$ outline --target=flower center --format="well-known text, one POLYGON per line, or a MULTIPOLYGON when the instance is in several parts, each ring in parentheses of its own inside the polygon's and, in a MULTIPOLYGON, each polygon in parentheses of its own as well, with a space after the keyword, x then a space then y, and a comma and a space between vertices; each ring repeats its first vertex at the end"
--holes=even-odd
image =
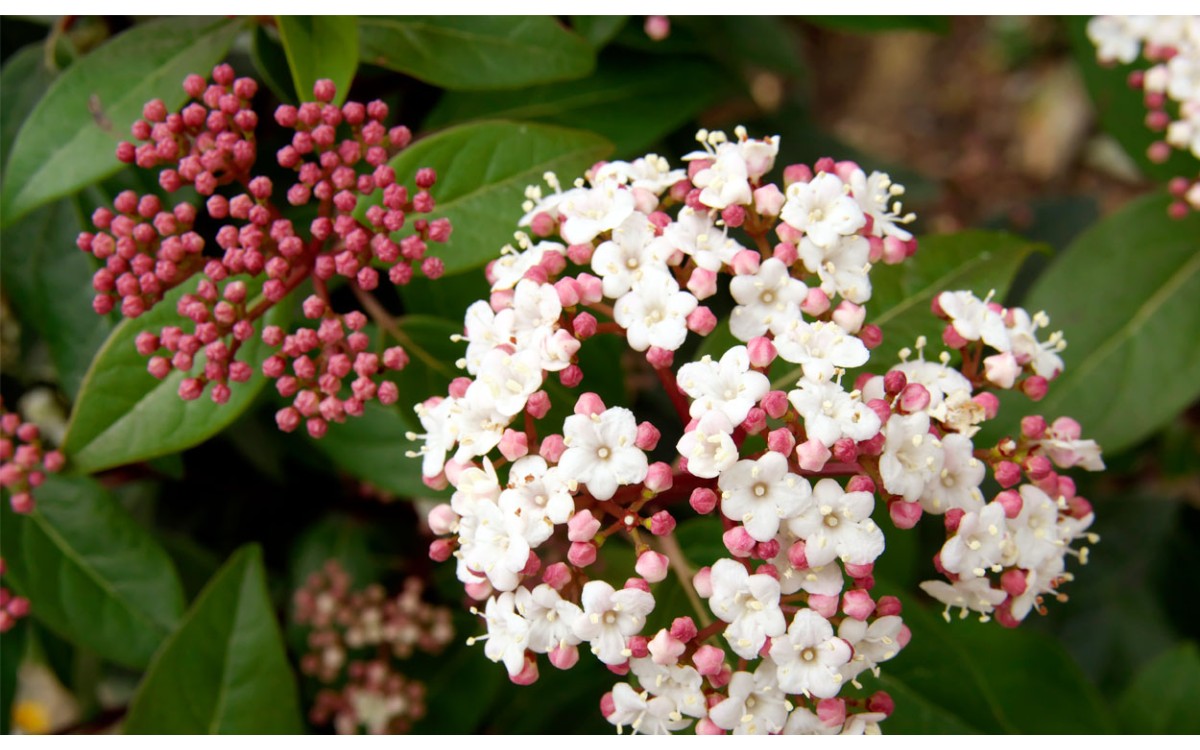
POLYGON ((610 457, 611 453, 610 449, 606 446, 602 446, 597 449, 596 453, 597 457, 601 460, 606 460, 610 457))

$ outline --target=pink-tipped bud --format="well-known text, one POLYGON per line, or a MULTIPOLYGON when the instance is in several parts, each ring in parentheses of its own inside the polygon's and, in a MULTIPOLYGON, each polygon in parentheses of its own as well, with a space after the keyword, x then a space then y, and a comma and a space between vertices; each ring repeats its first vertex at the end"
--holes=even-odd
POLYGON ((885 374, 883 382, 885 393, 890 396, 894 396, 902 392, 907 385, 907 378, 904 372, 897 370, 891 370, 885 374))
POLYGON ((539 454, 550 463, 557 463, 566 449, 562 435, 552 434, 543 439, 539 447, 539 454))
POLYGON ((831 302, 828 296, 818 287, 814 287, 809 290, 805 300, 801 305, 801 310, 808 315, 815 317, 822 315, 829 310, 831 302))
POLYGON ((577 542, 572 543, 568 553, 568 559, 575 567, 586 567, 594 563, 597 557, 597 547, 593 544, 589 542, 577 542))
POLYGON ((579 396, 574 408, 574 413, 578 415, 585 415, 589 416, 602 414, 606 409, 602 399, 599 395, 593 392, 585 392, 579 396))
POLYGON ((718 322, 714 313, 707 306, 699 306, 687 316, 686 321, 688 329, 702 336, 706 336, 714 330, 718 322))
POLYGON ((869 698, 867 705, 868 711, 875 713, 881 713, 889 717, 894 711, 895 705, 893 700, 888 693, 882 691, 878 691, 869 698))
POLYGON ((628 589, 634 589, 650 593, 650 584, 645 579, 635 576, 627 579, 624 584, 623 588, 628 589))
POLYGON ((665 579, 669 568, 669 559, 664 555, 647 549, 638 557, 635 566, 635 571, 646 580, 651 583, 656 583, 665 579))
POLYGON ((665 666, 675 665, 686 649, 685 644, 671 635, 667 630, 662 629, 647 643, 647 650, 654 663, 665 666))
POLYGON ((537 661, 535 656, 527 652, 525 656, 525 660, 523 668, 516 675, 510 674, 509 676, 511 681, 515 684, 525 686, 533 684, 538 680, 539 676, 537 661))
POLYGON ((693 490, 688 501, 694 510, 701 515, 710 513, 715 509, 718 501, 718 497, 712 489, 701 487, 693 490))
POLYGON ((1080 440, 1082 433, 1082 427, 1077 421, 1069 417, 1064 416, 1055 420, 1051 426, 1052 430, 1057 437, 1062 440, 1080 440))
POLYGON ((665 369, 671 367, 674 360, 674 352, 657 346, 651 346, 646 353, 646 358, 650 365, 657 369, 665 369))
POLYGON ((428 515, 427 519, 431 532, 438 535, 448 534, 452 532, 458 522, 459 517, 448 504, 442 503, 431 509, 428 515))
POLYGON ((861 329, 865 319, 866 311, 864 307, 844 299, 833 312, 833 320, 846 331, 852 334, 856 333, 861 329))
POLYGON ((786 392, 776 390, 770 391, 760 400, 760 405, 767 417, 774 419, 778 419, 788 412, 790 405, 786 392))
POLYGON ((560 304, 563 308, 572 308, 579 304, 580 300, 580 285, 575 279, 568 277, 559 280, 553 284, 558 297, 560 304))
POLYGON ((692 657, 692 661, 700 675, 708 677, 720 674, 725 665, 725 652, 720 648, 710 645, 702 645, 692 657))
POLYGON ((448 539, 435 539, 430 545, 428 554, 430 558, 436 562, 443 562, 449 559, 453 555, 454 549, 454 544, 448 539))
POLYGON ((1010 461, 1000 461, 994 468, 994 475, 997 482, 1004 488, 1010 488, 1017 484, 1021 481, 1021 469, 1019 465, 1010 461))
POLYGON ((871 324, 865 324, 857 335, 867 349, 872 350, 882 344, 883 336, 881 329, 877 325, 871 324))
POLYGON ((850 479, 847 485, 846 492, 866 492, 873 493, 877 490, 874 482, 869 476, 863 475, 856 475, 850 479))
POLYGON ((1000 583, 1003 590, 1011 596, 1016 597, 1022 595, 1027 590, 1027 575, 1025 571, 1017 568, 1013 568, 1006 571, 1002 574, 1000 583))
POLYGON ((751 536, 743 526, 737 526, 725 531, 722 537, 723 542, 730 553, 734 556, 740 558, 749 557, 757 545, 757 541, 751 536))
POLYGON ((821 471, 832 455, 830 449, 814 438, 812 438, 796 447, 795 451, 799 465, 803 470, 816 472, 821 471))
POLYGON ((995 496, 994 501, 998 503, 1004 508, 1005 516, 1010 519, 1014 519, 1018 517, 1023 507, 1023 501, 1019 493, 1014 490, 1004 490, 995 496))
POLYGON ((795 447, 796 441, 790 430, 786 428, 778 428, 770 432, 767 437, 767 441, 768 449, 772 451, 783 455, 788 456, 795 447))
POLYGON ((503 434, 498 447, 501 453, 507 460, 512 461, 527 455, 529 451, 528 438, 524 432, 520 432, 510 429, 506 429, 503 434))
POLYGON ((660 431, 650 422, 643 422, 638 425, 635 441, 635 446, 644 451, 653 451, 657 445, 661 435, 660 431))
POLYGON ((703 300, 715 294, 717 290, 717 275, 715 272, 700 268, 694 269, 689 277, 686 287, 697 299, 703 300))
POLYGON ((1046 457, 1042 455, 1032 455, 1027 458, 1025 465, 1026 471, 1031 479, 1038 481, 1042 480, 1049 476, 1053 471, 1053 466, 1051 461, 1046 457))
POLYGON ((866 620, 875 610, 876 604, 867 591, 860 589, 853 589, 843 594, 842 609, 848 616, 858 620, 866 620))
POLYGON ((1026 378, 1020 383, 1020 388, 1027 397, 1036 402, 1042 400, 1045 396, 1048 390, 1048 380, 1041 376, 1034 375, 1026 378))
POLYGON ((549 395, 544 391, 537 391, 528 398, 526 406, 526 411, 535 419, 540 419, 548 413, 551 405, 549 395))
POLYGON ((942 333, 942 339, 945 345, 951 349, 961 349, 967 346, 970 342, 957 331, 952 324, 947 324, 942 333))
POLYGON ((754 205, 759 214, 766 216, 778 216, 786 199, 784 195, 774 183, 769 183, 768 185, 758 188, 753 193, 754 205))
POLYGON ((976 395, 972 398, 973 402, 982 408, 987 419, 993 419, 997 415, 1000 405, 999 399, 993 394, 989 392, 984 392, 976 395))
POLYGON ((572 329, 575 336, 582 341, 592 337, 596 333, 598 326, 596 318, 591 314, 586 312, 582 312, 575 316, 572 322, 572 329))
POLYGON ((947 510, 943 518, 945 528, 948 534, 955 534, 965 514, 964 510, 960 508, 952 508, 947 510))
POLYGON ((802 570, 809 568, 809 564, 806 557, 806 543, 802 540, 796 540, 789 548, 787 552, 787 557, 789 562, 795 569, 802 570))
POLYGON ((914 527, 921 518, 923 511, 919 503, 913 502, 897 501, 890 504, 888 508, 890 517, 897 528, 904 529, 910 529, 914 527))
POLYGON ((808 601, 809 607, 826 619, 836 616, 840 601, 838 595, 828 595, 810 594, 808 601))
POLYGON ((693 586, 697 594, 703 598, 711 598, 713 593, 711 577, 711 567, 706 566, 698 570, 693 577, 693 586))
POLYGON ((691 640, 698 634, 698 630, 692 618, 685 616, 677 618, 673 621, 669 632, 673 638, 686 643, 691 640))
POLYGON ((591 541, 602 525, 587 508, 573 515, 568 522, 568 539, 575 543, 591 541))
POLYGON ((674 517, 667 510, 662 510, 653 514, 649 520, 649 528, 652 534, 659 536, 663 536, 672 533, 676 525, 674 517))
POLYGON ((569 568, 565 563, 557 562, 546 567, 543 573, 542 581, 556 590, 561 590, 571 579, 571 573, 569 568))
POLYGON ((666 462, 656 462, 649 465, 646 477, 644 481, 645 488, 654 493, 660 493, 670 489, 673 484, 673 473, 671 468, 666 462))
POLYGON ((772 253, 772 257, 780 261, 786 266, 791 266, 795 264, 799 257, 798 250, 795 244, 788 242, 780 242, 774 246, 772 253))
POLYGON ((1039 440, 1043 438, 1048 428, 1046 421, 1041 415, 1033 415, 1022 418, 1021 423, 1021 435, 1032 440, 1039 440))
POLYGON ((772 341, 765 337, 760 336, 752 338, 747 344, 747 347, 750 363, 753 367, 767 367, 774 361, 778 353, 772 341))
POLYGON ((897 597, 888 595, 879 598, 876 604, 876 612, 879 617, 898 615, 902 614, 902 603, 897 597))
POLYGON ((827 727, 840 727, 846 722, 846 706, 844 700, 836 698, 828 698, 820 700, 817 704, 817 715, 820 721, 827 727))
POLYGON ((902 411, 909 413, 919 412, 925 410, 929 405, 931 398, 929 391, 922 385, 918 383, 908 383, 901 392, 899 398, 899 404, 902 411))
POLYGON ((550 663, 558 669, 563 670, 570 669, 578 663, 579 659, 579 652, 577 647, 573 645, 559 645, 549 651, 548 655, 550 663))
POLYGON ((766 426, 767 415, 765 411, 758 407, 752 407, 748 412, 740 427, 748 434, 754 435, 760 433, 766 426))
POLYGON ((568 388, 573 388, 578 386, 583 380, 583 371, 579 366, 572 364, 565 368, 559 372, 559 379, 561 384, 568 388))

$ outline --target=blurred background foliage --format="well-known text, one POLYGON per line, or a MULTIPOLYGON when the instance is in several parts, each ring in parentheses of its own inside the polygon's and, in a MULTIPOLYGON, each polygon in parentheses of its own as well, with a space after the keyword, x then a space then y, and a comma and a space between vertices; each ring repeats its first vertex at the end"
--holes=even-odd
MULTIPOLYGON (((32 614, 0 638, 0 718, 4 731, 99 731, 123 721, 131 731, 300 731, 315 688, 295 671, 306 635, 288 620, 291 594, 329 559, 337 559, 359 587, 417 576, 432 582, 428 596, 452 609, 458 636, 441 657, 414 656, 400 670, 426 684, 427 715, 413 727, 420 732, 609 732, 596 705, 615 678, 592 659, 518 689, 464 637, 479 632, 451 568, 427 560, 420 499, 433 496, 404 452, 413 403, 445 390, 459 347, 448 342, 468 304, 487 291, 479 268, 512 236, 523 187, 551 168, 568 178, 600 159, 688 153, 698 126, 782 136, 779 164, 851 157, 904 183, 922 245, 911 270, 882 269, 869 315, 918 300, 925 285, 957 281, 1048 314, 1067 333, 1066 372, 1044 404, 1007 400, 1000 420, 1014 430, 1022 413, 1071 414, 1105 447, 1106 473, 1077 477, 1080 492, 1094 503, 1101 541, 1061 602, 1015 631, 969 621, 945 624, 915 587, 930 574, 941 531, 890 532, 878 576, 903 598, 914 641, 878 681, 897 701, 886 732, 1198 732, 1200 689, 1200 407, 1200 221, 1167 219, 1164 180, 1197 167, 1181 154, 1161 166, 1144 158, 1152 137, 1124 69, 1098 67, 1081 19, 920 17, 672 18, 669 38, 652 41, 640 17, 163 19, 5 17, 0 25, 3 290, 1 389, 6 406, 23 410, 72 460, 72 475, 48 482, 33 516, 16 517, 3 502, 2 539, 7 585, 33 600, 32 614), (125 188, 158 191, 152 175, 122 167, 111 151, 147 98, 179 102, 181 78, 223 60, 260 80, 261 156, 281 146, 268 113, 325 77, 355 100, 383 99, 420 139, 395 162, 399 173, 437 167, 439 210, 455 222, 444 280, 415 282, 385 300, 404 320, 405 333, 431 356, 401 373, 402 408, 375 407, 316 441, 274 429, 275 394, 250 390, 240 402, 187 414, 172 437, 127 423, 132 404, 161 415, 178 405, 136 374, 105 387, 87 373, 122 367, 108 341, 137 333, 91 311, 91 260, 73 244, 92 210, 125 188), (245 696, 232 711, 205 701, 226 688, 245 696)), ((637 390, 640 374, 597 341, 583 367, 610 404, 637 390)), ((694 564, 710 563, 721 549, 711 518, 684 520, 678 533, 694 564)), ((601 562, 620 572, 629 554, 601 562)), ((905 338, 929 322, 900 325, 905 338)), ((645 409, 669 409, 649 396, 645 409)))

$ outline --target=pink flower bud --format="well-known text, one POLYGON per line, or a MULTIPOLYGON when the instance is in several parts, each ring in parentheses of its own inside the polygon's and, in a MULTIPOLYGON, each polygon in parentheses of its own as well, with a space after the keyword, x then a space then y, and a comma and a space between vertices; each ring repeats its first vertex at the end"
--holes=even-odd
POLYGON ((832 455, 834 459, 840 462, 849 464, 857 461, 859 452, 858 446, 852 438, 839 438, 831 448, 832 455))
POLYGON ((706 717, 697 722, 695 733, 702 736, 707 736, 726 735, 726 731, 717 726, 712 720, 706 717))
POLYGON ((997 494, 993 501, 998 503, 1004 508, 1005 516, 1010 519, 1015 519, 1020 513, 1023 506, 1023 501, 1019 493, 1014 490, 1006 490, 997 494))
POLYGON ((725 664, 725 652, 721 649, 708 644, 700 646, 692 657, 692 661, 701 676, 711 677, 721 672, 725 664))
POLYGON ((595 304, 603 299, 602 282, 600 278, 588 273, 579 273, 576 278, 580 285, 581 302, 584 304, 595 304))
POLYGON ((799 570, 804 570, 810 567, 806 558, 806 543, 802 540, 796 540, 789 548, 787 552, 787 557, 790 564, 795 568, 799 570))
MULTIPOLYGON (((780 553, 780 544, 777 540, 773 539, 766 542, 761 542, 757 544, 753 553, 752 557, 759 559, 768 560, 775 558, 780 553)), ((762 565, 759 572, 763 572, 763 569, 772 569, 766 572, 774 577, 778 577, 773 565, 762 565)))
POLYGON ((710 488, 700 487, 693 490, 690 496, 689 501, 692 508, 699 514, 707 514, 712 512, 716 507, 718 500, 716 493, 710 488))
POLYGON ((671 367, 674 359, 674 352, 657 346, 651 346, 646 353, 646 358, 650 365, 657 369, 663 369, 671 367))
POLYGON ((1001 577, 1001 586, 1005 592, 1014 597, 1019 596, 1026 592, 1027 584, 1027 575, 1025 571, 1018 568, 1013 568, 1004 572, 1001 577))
POLYGON ((454 545, 449 539, 437 539, 430 543, 429 552, 429 557, 436 562, 443 562, 449 559, 453 555, 454 545))
POLYGON ((830 298, 818 287, 814 287, 809 290, 805 300, 801 305, 801 310, 810 316, 817 317, 822 315, 830 309, 830 298))
POLYGON ((828 595, 810 594, 808 601, 809 607, 827 619, 835 616, 838 610, 839 602, 839 597, 836 595, 828 595))
POLYGON ((616 709, 612 691, 606 693, 601 697, 600 704, 600 709, 602 714, 605 718, 612 716, 616 709))
POLYGON ((757 251, 745 249, 736 253, 731 264, 733 270, 736 275, 753 275, 757 273, 760 265, 761 257, 757 251))
POLYGON ((866 312, 864 307, 848 301, 844 299, 833 312, 833 320, 846 331, 853 334, 858 332, 861 328, 865 320, 865 316, 866 312))
POLYGON ((713 592, 711 578, 711 567, 706 566, 698 570, 693 577, 693 586, 698 596, 702 598, 711 598, 713 592))
POLYGON ((867 591, 860 589, 854 589, 843 594, 842 609, 847 615, 858 620, 865 620, 874 612, 876 605, 867 591))
POLYGON ((499 444, 499 449, 501 453, 507 460, 512 461, 527 455, 529 451, 527 435, 523 432, 518 432, 511 429, 506 429, 503 434, 499 444))
POLYGON ((777 351, 772 341, 765 337, 759 336, 751 339, 747 344, 747 348, 751 365, 755 367, 767 367, 774 361, 777 356, 777 351))
POLYGON ((683 642, 687 642, 691 640, 698 634, 698 630, 692 618, 685 616, 676 618, 673 622, 670 629, 670 633, 673 638, 683 642))
POLYGON ((714 330, 718 322, 716 317, 712 311, 706 306, 699 306, 688 315, 686 319, 688 329, 702 336, 706 336, 714 330))
POLYGON ((686 649, 685 644, 671 635, 666 629, 659 631, 647 645, 647 651, 653 662, 660 665, 668 666, 675 665, 686 649))
POLYGON ((548 412, 551 406, 549 396, 545 391, 537 391, 529 397, 527 401, 526 410, 534 419, 541 419, 548 412))
POLYGON ((998 412, 1000 404, 998 399, 994 394, 987 392, 976 394, 971 400, 984 410, 984 414, 987 419, 993 419, 998 412))
POLYGON ((759 214, 772 217, 778 216, 785 201, 785 196, 773 182, 768 185, 755 189, 753 193, 754 205, 759 214))
POLYGON ((646 477, 644 481, 645 488, 651 492, 656 493, 660 493, 670 489, 673 484, 673 473, 671 467, 664 462, 656 462, 649 465, 646 477))
POLYGON ((772 252, 773 257, 789 267, 795 264, 799 257, 798 250, 795 244, 788 242, 782 242, 775 245, 772 252))
POLYGON ((1050 460, 1046 457, 1042 455, 1032 455, 1027 458, 1025 465, 1026 471, 1033 481, 1038 481, 1043 479, 1050 475, 1053 471, 1053 466, 1050 460))
POLYGON ((717 290, 717 275, 715 272, 700 268, 694 268, 689 278, 686 287, 698 300, 703 300, 715 294, 717 290))
POLYGON ((456 525, 459 517, 452 509, 450 505, 443 503, 431 509, 428 515, 428 523, 431 531, 435 534, 439 535, 448 534, 452 532, 456 525))
POLYGON ((579 396, 574 408, 574 413, 578 415, 585 415, 589 416, 602 414, 606 408, 600 396, 593 392, 585 392, 579 396))
POLYGON ((786 392, 776 390, 770 391, 760 400, 760 405, 766 416, 773 419, 779 419, 786 413, 790 407, 786 392))
POLYGON ((1004 488, 1012 487, 1021 481, 1021 467, 1012 461, 1000 461, 994 468, 994 475, 997 482, 1004 488))
POLYGON ((576 365, 570 365, 559 372, 559 379, 561 384, 568 388, 573 388, 579 385, 583 378, 583 372, 581 368, 576 365))
POLYGON ((539 449, 539 454, 550 463, 557 463, 566 449, 562 435, 553 434, 548 436, 542 440, 539 449))
POLYGON ((651 583, 656 583, 665 579, 669 568, 668 558, 664 555, 648 549, 638 557, 635 566, 636 572, 651 583))
POLYGON ((733 204, 722 209, 721 214, 722 221, 729 227, 734 228, 740 227, 744 223, 746 216, 746 211, 741 205, 733 204))
POLYGON ((579 661, 579 652, 577 647, 573 645, 559 645, 549 651, 548 654, 549 660, 552 665, 561 670, 566 670, 572 668, 579 661))
POLYGON ((956 533, 963 517, 966 512, 960 508, 952 508, 947 510, 944 516, 944 522, 945 528, 948 534, 952 534, 956 533))
POLYGON ((967 346, 970 342, 960 334, 958 332, 953 325, 949 324, 943 330, 942 335, 942 339, 945 345, 951 349, 961 349, 967 346))
POLYGON ((767 440, 768 449, 772 451, 783 455, 788 456, 794 448, 796 444, 795 438, 787 428, 779 428, 771 431, 768 435, 767 440))
POLYGON ((803 470, 816 472, 822 470, 832 455, 829 449, 815 438, 811 438, 804 443, 798 446, 795 450, 798 462, 803 470))
POLYGON ((754 549, 757 543, 750 535, 743 526, 736 526, 724 532, 722 539, 726 547, 733 556, 741 558, 748 557, 754 549))
POLYGON ((1022 418, 1021 423, 1021 435, 1032 440, 1039 440, 1044 437, 1047 429, 1047 425, 1044 418, 1039 415, 1035 415, 1022 418))
POLYGON ((846 706, 844 700, 835 698, 827 698, 820 700, 817 704, 817 716, 822 723, 829 727, 840 727, 846 722, 846 706))
POLYGON ((558 280, 554 285, 560 303, 563 308, 573 308, 580 302, 580 286, 575 279, 568 277, 558 280))
POLYGON ((783 244, 798 246, 804 237, 804 232, 782 222, 775 227, 776 234, 783 244))
POLYGON ((568 521, 568 539, 574 543, 591 541, 602 525, 593 515, 590 510, 584 509, 574 514, 568 521))
POLYGON ((920 519, 923 512, 920 504, 915 502, 895 501, 889 505, 888 509, 890 517, 897 528, 904 529, 908 529, 913 528, 920 519))
POLYGON ((518 673, 514 675, 510 673, 510 680, 515 684, 525 686, 535 683, 539 677, 537 662, 536 657, 527 652, 525 656, 525 660, 523 668, 518 673))
POLYGON ((1042 400, 1045 396, 1048 389, 1048 383, 1047 379, 1041 376, 1034 375, 1026 378, 1021 382, 1020 387, 1027 397, 1036 402, 1042 400))
POLYGON ((929 391, 922 385, 918 383, 908 383, 899 395, 899 404, 902 411, 909 413, 919 412, 925 410, 929 405, 931 397, 929 391))
POLYGON ((577 541, 572 543, 568 553, 568 560, 577 567, 586 567, 594 563, 597 557, 597 549, 595 545, 589 542, 581 542, 577 541))
POLYGON ((531 550, 528 555, 526 563, 523 569, 520 571, 522 575, 532 577, 538 573, 541 567, 541 561, 535 552, 531 550))

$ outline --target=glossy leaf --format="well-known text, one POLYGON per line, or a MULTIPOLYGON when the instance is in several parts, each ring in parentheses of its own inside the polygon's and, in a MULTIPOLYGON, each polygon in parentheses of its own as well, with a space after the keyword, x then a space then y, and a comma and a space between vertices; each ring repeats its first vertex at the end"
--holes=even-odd
POLYGON ((1200 714, 1196 710, 1196 702, 1200 695, 1200 651, 1194 641, 1187 641, 1162 654, 1143 669, 1125 691, 1118 706, 1122 731, 1139 734, 1200 734, 1200 714))
POLYGON ((356 478, 370 483, 381 489, 407 498, 449 496, 426 487, 421 479, 421 458, 408 458, 405 453, 420 449, 420 442, 409 440, 406 433, 421 430, 415 414, 410 415, 411 405, 384 406, 375 401, 367 402, 363 416, 348 419, 344 424, 333 425, 323 439, 313 442, 316 448, 331 459, 338 468, 356 478))
POLYGON ((294 104, 299 102, 288 64, 287 58, 279 39, 277 29, 274 36, 266 26, 256 25, 251 32, 251 46, 250 53, 259 79, 265 83, 280 101, 294 104))
POLYGON ((730 90, 729 78, 721 69, 702 59, 666 58, 623 51, 604 55, 595 74, 582 81, 546 85, 516 92, 488 93, 451 92, 443 96, 426 123, 431 127, 486 118, 534 121, 593 131, 612 141, 620 158, 632 158, 687 122, 730 90))
POLYGON ((431 193, 438 202, 432 216, 449 218, 454 226, 450 240, 444 244, 431 243, 431 252, 444 260, 447 275, 479 267, 499 256, 502 245, 509 244, 521 216, 526 186, 540 182, 546 170, 559 173, 566 184, 612 150, 607 142, 594 134, 543 125, 502 122, 488 122, 452 128, 417 142, 389 162, 399 176, 413 175, 420 167, 433 167, 439 178, 431 193))
MULTIPOLYGON (((872 295, 867 304, 867 322, 877 324, 884 333, 884 342, 872 355, 873 361, 884 362, 883 368, 899 361, 895 353, 905 347, 912 348, 918 336, 925 336, 933 346, 940 345, 940 335, 945 324, 931 313, 930 304, 935 294, 950 290, 972 290, 981 297, 995 289, 997 299, 1003 299, 1013 278, 1027 257, 1039 246, 1015 235, 985 231, 967 231, 953 234, 920 237, 918 254, 897 266, 875 266, 871 273, 872 295)), ((800 376, 799 368, 789 367, 784 375, 772 378, 775 387, 790 387, 800 376)))
POLYGON ((369 546, 371 534, 374 528, 358 520, 342 514, 330 514, 307 528, 295 541, 290 554, 290 575, 293 590, 303 586, 309 575, 321 570, 326 561, 336 559, 351 580, 351 588, 359 589, 377 581, 380 571, 371 556, 369 546))
POLYGON ((732 69, 740 71, 749 66, 770 70, 793 76, 803 72, 804 64, 800 56, 801 42, 796 33, 793 19, 775 16, 746 15, 742 16, 690 16, 673 19, 674 26, 686 25, 704 45, 708 54, 732 69))
MULTIPOLYGON (((186 375, 176 370, 161 382, 147 372, 147 359, 136 352, 135 339, 143 330, 158 334, 162 327, 182 320, 176 311, 177 299, 194 289, 193 282, 186 282, 169 293, 146 314, 118 325, 97 355, 82 385, 68 428, 64 446, 73 470, 89 473, 180 451, 204 441, 234 421, 252 402, 266 381, 259 368, 269 349, 257 335, 242 344, 238 358, 249 363, 254 373, 247 383, 232 383, 229 402, 219 405, 210 400, 208 390, 199 400, 185 401, 178 396, 179 385, 186 375)), ((286 305, 276 305, 265 317, 267 324, 278 324, 287 315, 286 305)), ((203 352, 196 354, 193 373, 203 372, 203 352)))
POLYGON ((592 71, 595 57, 587 41, 545 16, 391 16, 387 17, 363 17, 360 21, 361 61, 401 72, 449 90, 509 89, 554 81, 582 78, 592 71))
POLYGON ((0 637, 0 733, 7 735, 11 732, 12 708, 17 683, 18 671, 24 659, 29 623, 23 619, 0 637))
POLYGON ((1061 355, 1066 369, 1051 385, 1047 398, 1030 408, 1049 417, 1070 415, 1082 424, 1087 438, 1096 439, 1109 454, 1130 447, 1160 428, 1200 394, 1200 303, 1200 216, 1194 213, 1180 222, 1167 217, 1168 198, 1153 195, 1132 203, 1079 236, 1039 279, 1023 304, 1030 311, 1045 310, 1051 318, 1051 330, 1062 330, 1069 345, 1061 355))
POLYGON ((3 231, 4 262, 0 269, 4 287, 23 325, 37 332, 47 345, 59 376, 59 383, 68 396, 74 397, 78 392, 93 357, 111 332, 113 324, 109 317, 97 315, 92 308, 93 291, 91 281, 94 267, 89 257, 76 247, 76 238, 81 229, 79 210, 73 200, 65 199, 39 209, 3 231))
POLYGON ((576 33, 580 34, 592 47, 598 50, 602 48, 618 34, 628 21, 628 16, 618 16, 571 16, 570 19, 572 27, 576 33))
POLYGON ((45 44, 35 43, 23 47, 5 61, 0 74, 0 91, 4 91, 4 106, 0 110, 0 163, 7 164, 13 142, 23 122, 36 105, 57 75, 56 71, 49 69, 45 63, 45 44))
POLYGON ((358 66, 359 51, 358 22, 355 16, 323 16, 277 16, 277 25, 296 91, 302 101, 313 101, 313 85, 319 79, 331 79, 336 87, 336 95, 333 103, 339 105, 344 102, 358 66))
POLYGON ((12 512, 6 499, 0 512, 3 517, 2 534, 9 579, 20 593, 36 603, 32 615, 59 635, 105 658, 131 668, 143 668, 178 621, 184 609, 182 587, 171 560, 156 540, 129 515, 112 495, 91 479, 50 476, 38 490, 36 510, 25 517, 12 512))
POLYGON ((187 73, 206 71, 222 59, 242 27, 240 20, 174 17, 155 20, 131 28, 76 62, 56 79, 25 121, 13 145, 0 198, 1 220, 6 226, 37 207, 118 171, 122 166, 115 156, 115 145, 128 135, 128 126, 141 115, 143 105, 150 99, 161 98, 171 110, 187 99, 180 85, 187 73))
POLYGON ((451 341, 451 336, 463 333, 463 324, 435 317, 420 315, 407 315, 401 319, 398 326, 405 339, 401 342, 410 359, 409 364, 393 376, 400 390, 402 404, 415 404, 435 395, 444 396, 451 380, 467 373, 457 369, 455 362, 465 354, 465 343, 451 341))
POLYGON ((123 729, 130 734, 283 734, 303 731, 296 681, 287 658, 270 598, 260 549, 252 544, 237 551, 201 592, 174 633, 154 658, 133 700, 123 729))

